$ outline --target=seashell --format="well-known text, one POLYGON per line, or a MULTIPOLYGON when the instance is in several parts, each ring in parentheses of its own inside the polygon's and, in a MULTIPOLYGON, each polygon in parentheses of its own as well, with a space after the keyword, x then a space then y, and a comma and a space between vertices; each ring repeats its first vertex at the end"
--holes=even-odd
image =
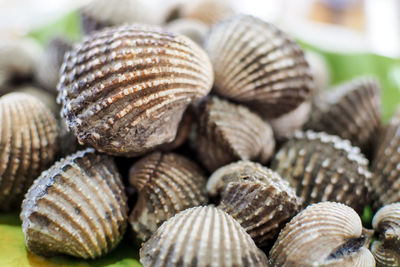
POLYGON ((135 187, 138 193, 138 199, 134 208, 129 217, 129 221, 136 235, 137 239, 144 241, 150 238, 150 237, 162 223, 173 216, 180 211, 192 207, 207 204, 207 198, 205 188, 206 178, 197 164, 186 158, 177 154, 171 153, 155 152, 138 161, 132 166, 129 176, 129 181, 131 185, 135 187))
POLYGON ((234 104, 216 97, 208 98, 200 107, 199 110, 197 130, 196 148, 201 162, 206 166, 209 171, 213 171, 218 168, 231 162, 239 160, 252 160, 264 163, 271 157, 274 151, 275 143, 271 127, 256 114, 252 112, 244 106, 234 104))
POLYGON ((211 64, 205 52, 188 38, 163 31, 159 28, 141 25, 132 25, 106 29, 88 37, 67 54, 62 70, 62 75, 59 85, 59 99, 63 105, 62 115, 66 118, 69 129, 74 132, 81 144, 89 144, 100 152, 122 156, 137 156, 171 141, 175 138, 179 123, 185 110, 190 103, 208 94, 214 81, 211 64))
POLYGON ((322 131, 339 136, 350 141, 355 146, 360 147, 363 152, 368 155, 372 147, 375 136, 379 129, 381 123, 380 104, 380 86, 378 81, 370 78, 362 77, 343 84, 331 90, 323 92, 314 102, 315 104, 313 108, 309 122, 305 127, 317 131, 322 131))
POLYGON ((0 211, 4 211, 11 210, 18 207, 21 203, 24 195, 37 176, 53 162, 58 150, 58 134, 56 121, 51 111, 38 99, 30 95, 23 93, 11 93, 0 97, 0 164, 0 211))
POLYGON ((264 167, 259 164, 248 161, 239 161, 220 168, 212 174, 207 184, 207 190, 213 197, 217 192, 221 194, 221 201, 218 207, 236 219, 252 238, 258 246, 265 246, 274 239, 283 227, 301 208, 301 199, 296 196, 294 189, 290 187, 288 182, 284 180, 276 173, 269 169, 264 167))
POLYGON ((360 152, 359 147, 353 147, 348 140, 344 140, 336 136, 327 134, 322 132, 318 133, 311 131, 305 132, 296 132, 293 139, 286 143, 274 157, 271 168, 276 171, 283 177, 288 180, 291 186, 296 189, 296 194, 304 199, 304 205, 324 201, 333 201, 343 203, 351 207, 361 214, 364 208, 369 202, 370 186, 371 174, 368 170, 368 161, 360 152))
POLYGON ((320 54, 311 50, 307 50, 306 52, 305 50, 305 58, 307 61, 309 65, 314 78, 315 88, 314 93, 317 93, 322 91, 326 89, 330 83, 330 69, 324 57, 320 54))
POLYGON ((377 209, 383 205, 396 202, 400 202, 400 164, 399 166, 400 158, 400 110, 399 108, 387 126, 382 131, 378 139, 376 140, 377 144, 376 150, 372 164, 372 170, 374 174, 374 179, 371 180, 372 187, 374 191, 374 208, 377 209))
POLYGON ((86 259, 93 259, 101 256, 114 249, 123 237, 127 224, 127 213, 126 198, 123 185, 120 176, 112 159, 105 155, 96 154, 93 149, 85 149, 58 161, 48 170, 44 172, 36 180, 26 195, 22 205, 21 220, 27 248, 35 254, 46 256, 65 254, 86 259))
POLYGON ((42 56, 38 62, 35 71, 35 80, 44 88, 50 92, 56 94, 56 90, 59 79, 60 68, 63 62, 64 54, 68 51, 72 49, 72 43, 69 41, 61 37, 56 37, 51 40, 47 45, 46 49, 42 56))
POLYGON ((199 45, 201 46, 202 45, 209 30, 209 29, 208 25, 203 22, 199 20, 186 18, 181 18, 172 21, 165 26, 165 28, 169 31, 183 35, 187 36, 188 37, 194 41, 199 45))
POLYGON ((195 19, 201 21, 210 26, 225 18, 232 16, 235 13, 231 4, 228 0, 195 0, 193 1, 189 1, 181 5, 179 12, 181 17, 186 18, 195 19))
POLYGON ((273 25, 251 16, 245 15, 238 15, 221 22, 212 27, 211 31, 205 43, 205 49, 208 53, 213 64, 215 75, 215 93, 232 100, 246 105, 257 111, 263 118, 268 119, 276 118, 293 110, 310 97, 313 86, 313 79, 307 62, 300 46, 290 37, 273 25))
POLYGON ((375 215, 373 219, 372 223, 374 230, 379 233, 379 239, 372 244, 371 249, 376 261, 378 267, 381 266, 400 266, 400 203, 394 203, 385 206, 380 209, 375 215))
POLYGON ((256 266, 264 267, 268 266, 268 260, 265 254, 256 246, 251 238, 239 224, 233 218, 223 211, 212 206, 207 206, 203 207, 196 207, 187 209, 179 213, 164 223, 146 243, 145 242, 140 250, 140 260, 144 267, 179 266, 222 266, 226 267, 241 266, 251 267, 256 266))
POLYGON ((316 204, 310 205, 291 220, 280 233, 278 238, 270 252, 270 258, 271 266, 275 266, 284 267, 289 266, 293 267, 308 266, 327 266, 360 267, 375 266, 375 261, 373 256, 368 249, 369 237, 367 231, 363 231, 361 220, 356 212, 348 206, 339 203, 329 202, 323 202, 316 204))
POLYGON ((42 89, 32 85, 22 85, 24 86, 17 87, 12 91, 17 92, 19 92, 28 94, 35 97, 48 107, 55 116, 58 117, 59 113, 60 110, 59 105, 57 105, 55 96, 50 93, 45 91, 42 89))

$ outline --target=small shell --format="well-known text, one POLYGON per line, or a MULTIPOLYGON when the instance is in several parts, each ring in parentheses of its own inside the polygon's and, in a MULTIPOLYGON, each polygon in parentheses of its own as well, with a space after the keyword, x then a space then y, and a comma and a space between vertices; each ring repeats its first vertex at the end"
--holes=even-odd
POLYGON ((180 16, 186 18, 195 19, 201 21, 210 26, 225 18, 226 18, 234 14, 234 11, 229 0, 191 0, 193 1, 188 1, 182 5, 179 11, 180 16))
POLYGON ((271 127, 256 114, 252 112, 244 106, 234 104, 216 97, 213 97, 206 100, 199 109, 199 116, 197 128, 196 149, 202 162, 210 172, 218 168, 231 162, 239 160, 252 160, 264 163, 271 157, 274 151, 275 143, 271 127))
POLYGON ((284 145, 281 149, 275 156, 272 163, 272 169, 277 171, 281 176, 288 180, 292 187, 296 188, 296 194, 304 199, 305 205, 322 201, 333 201, 343 203, 351 207, 361 214, 365 206, 369 203, 369 199, 371 174, 368 170, 368 161, 360 152, 359 148, 351 146, 350 141, 342 139, 336 136, 310 131, 305 132, 296 132, 294 138, 284 145))
POLYGON ((10 93, 0 98, 0 170, 0 211, 9 210, 20 206, 24 195, 33 182, 34 179, 53 162, 58 151, 58 133, 57 124, 54 116, 50 110, 37 98, 24 93, 10 93))
POLYGON ((92 148, 76 153, 55 163, 50 169, 42 173, 29 190, 22 205, 21 219, 27 247, 31 251, 39 255, 50 256, 60 254, 66 254, 87 259, 92 259, 102 256, 115 248, 122 238, 127 226, 127 213, 126 198, 123 185, 113 160, 108 156, 96 154, 92 148))
POLYGON ((317 131, 323 131, 347 139, 355 146, 360 147, 363 152, 368 155, 372 148, 373 142, 375 139, 381 123, 380 104, 380 85, 378 81, 370 78, 357 78, 350 81, 330 90, 322 92, 315 101, 311 117, 305 128, 317 131))
POLYGON ((192 207, 207 204, 207 199, 205 189, 206 178, 200 168, 193 162, 180 155, 169 153, 154 152, 135 163, 130 170, 130 184, 135 187, 139 194, 137 202, 129 218, 132 227, 138 239, 144 241, 150 238, 150 237, 162 223, 173 216, 180 211, 192 207))
POLYGON ((187 209, 179 213, 164 223, 156 232, 151 239, 144 243, 140 251, 140 260, 144 267, 181 266, 191 266, 195 267, 214 266, 234 267, 242 266, 251 267, 255 266, 268 267, 268 260, 265 254, 259 249, 256 246, 251 238, 239 224, 230 216, 221 210, 211 206, 205 207, 198 207, 187 209))
POLYGON ((254 17, 246 15, 239 15, 223 21, 213 26, 205 44, 205 48, 209 55, 215 71, 215 93, 240 103, 245 104, 254 109, 264 118, 271 119, 278 117, 293 110, 310 97, 313 89, 313 81, 311 73, 301 48, 293 39, 271 24, 254 17))
POLYGON ((265 246, 276 237, 279 232, 288 221, 300 210, 301 204, 301 200, 296 195, 294 189, 289 186, 288 182, 282 179, 278 174, 267 168, 261 166, 260 164, 247 161, 240 161, 228 165, 221 168, 212 174, 207 185, 207 189, 211 195, 215 195, 218 190, 221 195, 221 201, 218 207, 225 211, 240 223, 241 225, 253 239, 258 246, 265 246))
POLYGON ((208 94, 214 81, 211 64, 205 52, 192 41, 185 37, 162 31, 158 28, 141 25, 133 25, 106 29, 87 38, 66 56, 59 88, 60 92, 59 97, 63 104, 62 114, 67 120, 68 127, 73 131, 81 144, 89 144, 99 151, 114 155, 125 156, 137 156, 174 140, 183 113, 190 103, 208 94))
POLYGON ((368 248, 367 250, 369 238, 363 231, 361 220, 355 211, 349 207, 340 203, 328 202, 323 202, 309 206, 290 221, 281 232, 278 238, 270 252, 270 258, 271 266, 284 267, 288 266, 292 267, 309 266, 323 266, 364 267, 375 266, 374 258, 368 248))
POLYGON ((372 243, 371 250, 375 257, 378 266, 400 266, 400 203, 394 203, 385 206, 378 211, 375 215, 372 223, 375 230, 379 233, 379 240, 372 243))
POLYGON ((198 20, 194 19, 185 18, 181 18, 172 21, 165 26, 165 28, 169 31, 183 35, 187 36, 201 46, 202 45, 209 30, 209 26, 204 23, 198 20))

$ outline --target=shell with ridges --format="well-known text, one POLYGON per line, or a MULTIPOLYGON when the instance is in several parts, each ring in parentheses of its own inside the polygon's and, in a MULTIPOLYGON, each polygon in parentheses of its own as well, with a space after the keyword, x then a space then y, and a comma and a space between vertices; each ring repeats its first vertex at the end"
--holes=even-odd
POLYGON ((196 149, 203 164, 212 172, 219 167, 238 160, 252 160, 264 163, 272 156, 274 150, 275 144, 271 127, 256 114, 252 112, 244 106, 231 103, 216 97, 211 97, 201 104, 199 111, 196 144, 196 149))
POLYGON ((130 170, 129 179, 130 185, 134 186, 138 193, 138 199, 129 219, 132 228, 136 235, 137 239, 144 241, 148 239, 157 229, 163 222, 173 216, 180 211, 192 207, 207 204, 207 198, 205 188, 206 179, 202 171, 197 164, 182 156, 172 153, 154 152, 135 163, 130 170))
POLYGON ((353 147, 348 140, 344 140, 336 136, 323 133, 318 133, 311 131, 304 132, 296 132, 293 139, 286 143, 274 157, 271 168, 276 171, 283 177, 288 180, 292 187, 296 189, 296 194, 304 199, 305 205, 322 201, 333 201, 343 203, 351 207, 361 214, 364 208, 369 202, 370 186, 371 174, 368 170, 368 160, 360 152, 359 147, 353 147))
POLYGON ((257 18, 246 15, 238 15, 214 25, 205 43, 205 49, 208 53, 213 64, 215 75, 215 93, 240 103, 247 105, 257 111, 263 118, 270 119, 278 117, 293 110, 310 97, 313 86, 313 79, 308 64, 305 59, 301 47, 290 37, 274 26, 257 18))
POLYGON ((11 93, 0 97, 0 211, 9 210, 20 205, 23 199, 23 196, 31 185, 36 177, 54 161, 58 151, 58 131, 56 119, 48 107, 35 97, 25 93, 11 93))
POLYGON ((171 142, 175 137, 179 123, 186 108, 190 103, 208 94, 214 81, 211 64, 205 52, 192 41, 185 37, 163 31, 159 28, 139 24, 106 29, 88 37, 67 54, 62 69, 62 75, 59 85, 59 99, 63 104, 62 114, 67 120, 67 124, 77 137, 79 142, 91 145, 99 151, 114 155, 127 156, 137 156, 155 148, 160 145, 171 142))
POLYGON ((369 238, 363 230, 361 220, 356 212, 349 207, 343 204, 331 202, 323 202, 311 205, 294 217, 285 227, 281 232, 270 253, 271 266, 283 267, 288 266, 294 267, 307 266, 325 266, 364 267, 375 266, 374 258, 371 253, 367 248, 369 238))
POLYGON ((258 266, 263 267, 268 266, 268 260, 265 254, 259 249, 256 246, 251 238, 239 224, 230 216, 223 211, 212 206, 205 207, 196 207, 188 209, 179 213, 164 223, 148 241, 144 243, 140 251, 140 260, 144 267, 179 266, 191 266, 195 267, 214 266, 236 267, 241 266, 245 266, 249 267, 258 266))
POLYGON ((21 219, 27 247, 31 251, 39 255, 50 256, 60 254, 66 254, 77 257, 88 259, 100 257, 115 248, 122 238, 127 226, 127 213, 126 198, 123 185, 120 176, 112 159, 108 156, 96 154, 92 148, 76 153, 63 159, 56 163, 48 170, 42 173, 29 190, 22 205, 21 219))

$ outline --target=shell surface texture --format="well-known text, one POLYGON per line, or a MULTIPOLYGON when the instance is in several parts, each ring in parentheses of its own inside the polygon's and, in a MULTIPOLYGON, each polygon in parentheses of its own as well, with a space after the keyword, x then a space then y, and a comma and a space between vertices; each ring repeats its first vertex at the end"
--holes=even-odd
POLYGON ((337 136, 331 135, 321 132, 305 131, 307 132, 296 132, 293 138, 285 144, 275 156, 273 160, 271 168, 276 171, 284 178, 288 180, 292 187, 296 189, 296 194, 304 199, 305 205, 322 201, 331 201, 343 203, 351 207, 361 214, 365 206, 369 203, 371 190, 370 183, 372 175, 368 170, 368 160, 360 152, 360 148, 351 146, 349 140, 343 140, 337 136))
POLYGON ((50 109, 37 98, 25 93, 11 93, 0 97, 0 202, 0 211, 9 210, 16 208, 21 204, 24 195, 35 179, 40 173, 53 163, 58 152, 58 130, 56 120, 50 109))
POLYGON ((130 185, 134 186, 138 193, 138 199, 134 208, 129 217, 129 221, 138 240, 145 241, 153 234, 162 223, 173 216, 180 211, 188 208, 207 204, 207 198, 205 189, 206 179, 203 172, 197 164, 186 158, 177 154, 160 152, 155 152, 143 158, 134 164, 130 170, 129 179, 130 185))
POLYGON ((208 94, 213 83, 213 75, 211 63, 203 50, 186 37, 163 31, 157 27, 136 24, 110 28, 95 33, 85 39, 66 55, 61 71, 62 75, 59 84, 59 100, 63 106, 62 114, 66 119, 69 129, 73 131, 81 144, 89 144, 100 152, 121 156, 136 156, 154 149, 158 146, 173 141, 183 114, 189 104, 208 94))
POLYGON ((294 189, 290 187, 288 182, 284 180, 276 173, 271 170, 256 163, 248 161, 241 161, 232 163, 219 169, 211 175, 207 187, 212 196, 219 190, 221 195, 221 200, 218 207, 226 212, 239 222, 259 247, 263 247, 271 243, 283 227, 301 208, 301 199, 296 196, 294 189))
POLYGON ((199 112, 197 130, 196 149, 202 163, 206 166, 208 170, 213 171, 219 167, 238 160, 252 160, 264 163, 272 156, 275 146, 275 142, 272 130, 268 123, 264 122, 257 114, 252 112, 245 106, 234 104, 216 97, 211 97, 200 105, 199 112))
POLYGON ((292 38, 274 26, 257 18, 246 15, 237 15, 214 25, 205 43, 205 49, 209 55, 213 65, 215 74, 215 93, 239 103, 243 103, 258 112, 263 118, 270 119, 276 118, 293 110, 306 100, 310 99, 314 84, 312 75, 301 48, 292 38))
POLYGON ((270 258, 271 266, 282 267, 302 267, 317 266, 370 267, 375 266, 375 261, 373 256, 368 249, 369 234, 363 230, 361 220, 356 212, 352 209, 344 204, 332 202, 322 202, 309 206, 293 218, 280 233, 278 238, 270 252, 270 258))
POLYGON ((230 267, 249 266, 247 267, 257 266, 264 267, 268 266, 268 260, 266 256, 255 244, 251 238, 239 224, 233 218, 223 211, 212 206, 207 206, 203 207, 196 207, 187 209, 179 213, 164 223, 148 241, 144 243, 140 251, 140 260, 144 267, 179 266, 183 266, 204 267, 208 266, 215 267, 221 266, 230 267))
POLYGON ((113 161, 109 156, 96 154, 93 149, 87 149, 71 155, 54 164, 50 169, 42 173, 29 190, 22 205, 21 220, 27 248, 38 255, 49 256, 64 254, 86 259, 92 259, 102 256, 115 248, 122 238, 125 232, 127 224, 127 209, 125 192, 120 176, 113 161))

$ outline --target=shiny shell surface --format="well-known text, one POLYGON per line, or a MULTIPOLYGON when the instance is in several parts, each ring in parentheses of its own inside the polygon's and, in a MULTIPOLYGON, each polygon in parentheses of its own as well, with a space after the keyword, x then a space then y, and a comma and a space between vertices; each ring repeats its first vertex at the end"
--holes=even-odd
POLYGON ((275 146, 275 142, 272 130, 268 123, 264 122, 257 114, 250 111, 247 107, 229 102, 215 97, 211 97, 201 104, 199 110, 197 130, 196 147, 201 162, 206 166, 209 171, 213 171, 219 167, 238 160, 252 160, 264 163, 272 156, 275 146))
POLYGON ((207 197, 205 189, 206 182, 206 178, 198 165, 185 157, 172 153, 154 152, 135 163, 130 170, 129 179, 130 185, 134 186, 138 193, 138 199, 134 208, 129 217, 129 221, 137 239, 141 241, 147 240, 157 229, 162 223, 184 209, 207 204, 207 197))
POLYGON ((257 111, 263 117, 267 119, 273 119, 291 111, 310 98, 313 87, 312 75, 301 48, 293 39, 273 25, 251 16, 245 15, 237 15, 214 25, 205 43, 205 49, 209 55, 215 71, 215 93, 227 98, 246 105, 257 111))
POLYGON ((19 207, 23 199, 24 195, 33 182, 34 179, 54 161, 58 151, 58 129, 56 120, 50 109, 37 98, 25 93, 11 93, 5 95, 0 98, 0 198, 0 211, 9 210, 19 207))
POLYGON ((278 238, 270 252, 270 258, 271 266, 282 267, 330 266, 357 267, 371 267, 375 266, 374 257, 368 249, 369 235, 363 230, 361 220, 357 213, 349 207, 343 204, 331 202, 322 202, 320 203, 311 205, 294 217, 285 227, 280 233, 278 238))
POLYGON ((184 210, 165 222, 148 241, 144 243, 140 251, 140 260, 144 267, 179 266, 188 266, 201 267, 210 266, 215 267, 219 266, 232 267, 246 266, 250 267, 255 266, 265 267, 268 266, 268 260, 265 254, 256 246, 251 238, 239 224, 229 215, 223 211, 212 206, 196 207, 184 210))
POLYGON ((273 160, 271 168, 279 173, 283 178, 288 180, 292 187, 296 189, 296 194, 304 199, 305 205, 322 201, 333 201, 343 203, 351 207, 361 214, 365 206, 369 203, 371 190, 370 187, 371 174, 368 170, 368 160, 360 152, 359 147, 353 147, 348 140, 344 140, 336 136, 320 132, 307 131, 305 132, 296 132, 293 138, 285 144, 275 156, 273 160))
POLYGON ((205 52, 192 41, 186 37, 162 31, 160 28, 137 24, 105 29, 86 38, 66 55, 62 70, 62 74, 59 86, 59 99, 63 105, 62 115, 66 118, 69 129, 73 131, 81 144, 88 144, 101 152, 122 156, 137 156, 166 143, 172 142, 175 137, 179 123, 186 108, 190 103, 208 94, 213 83, 213 74, 211 64, 205 52))
POLYGON ((65 254, 80 258, 91 259, 99 257, 114 249, 124 235, 127 224, 127 213, 126 198, 123 185, 120 176, 112 159, 105 155, 96 154, 93 149, 87 149, 76 153, 65 158, 56 163, 48 170, 42 173, 29 190, 22 205, 21 220, 27 248, 34 253, 45 256, 65 254))

